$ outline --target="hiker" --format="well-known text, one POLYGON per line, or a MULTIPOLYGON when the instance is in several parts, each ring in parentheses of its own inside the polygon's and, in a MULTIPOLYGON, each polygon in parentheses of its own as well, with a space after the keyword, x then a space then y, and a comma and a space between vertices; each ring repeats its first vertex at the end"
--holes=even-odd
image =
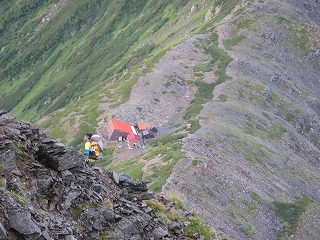
POLYGON ((90 154, 91 144, 91 140, 92 134, 88 133, 87 134, 86 133, 84 137, 85 143, 85 162, 88 163, 89 161, 90 154))
POLYGON ((92 158, 96 160, 98 160, 102 158, 103 156, 103 144, 99 134, 95 134, 91 136, 91 148, 92 158))

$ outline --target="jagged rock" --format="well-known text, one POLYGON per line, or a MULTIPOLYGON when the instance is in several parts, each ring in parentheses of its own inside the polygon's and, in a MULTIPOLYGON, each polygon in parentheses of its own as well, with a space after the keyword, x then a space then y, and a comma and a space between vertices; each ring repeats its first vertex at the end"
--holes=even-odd
POLYGON ((120 179, 118 174, 117 173, 113 171, 113 173, 112 171, 114 181, 118 184, 120 183, 120 179))
POLYGON ((78 198, 81 194, 81 192, 79 191, 75 191, 75 190, 70 192, 67 194, 68 195, 64 197, 65 199, 64 203, 61 204, 62 208, 62 209, 66 210, 70 208, 73 201, 78 198))
POLYGON ((42 194, 47 192, 49 188, 53 181, 52 177, 50 176, 42 176, 41 178, 37 179, 37 185, 39 193, 42 194))
POLYGON ((134 193, 128 194, 127 198, 130 199, 135 199, 140 201, 143 200, 149 200, 154 198, 154 194, 150 192, 146 192, 142 193, 134 193))
POLYGON ((148 191, 148 189, 146 185, 148 183, 150 183, 150 181, 142 181, 133 179, 128 175, 127 174, 122 172, 117 174, 118 173, 113 172, 113 177, 116 183, 121 185, 123 188, 127 188, 129 192, 137 191, 141 192, 148 191))
POLYGON ((6 171, 10 172, 15 169, 16 169, 15 158, 16 157, 14 147, 12 141, 9 139, 4 135, 0 135, 0 164, 6 171))
POLYGON ((174 221, 170 224, 169 229, 172 230, 176 229, 180 227, 180 224, 178 222, 174 221))
POLYGON ((43 233, 42 231, 42 236, 47 240, 51 240, 53 239, 49 236, 48 232, 44 231, 43 233))
POLYGON ((75 180, 75 176, 68 170, 64 170, 66 171, 62 171, 61 173, 63 181, 74 182, 75 180))
POLYGON ((142 240, 142 238, 138 235, 134 235, 136 236, 131 236, 129 240, 142 240))
POLYGON ((158 227, 154 229, 153 232, 155 239, 160 239, 168 235, 168 231, 167 230, 160 227, 158 227))
POLYGON ((18 232, 23 235, 25 239, 28 239, 33 240, 38 239, 41 235, 41 230, 35 223, 32 219, 31 216, 30 212, 25 211, 23 212, 18 212, 9 214, 8 218, 9 220, 10 227, 14 229, 18 232))
POLYGON ((74 236, 70 235, 69 235, 65 237, 65 240, 77 240, 74 236))
POLYGON ((6 229, 4 227, 0 221, 0 240, 7 240, 8 238, 6 229))
POLYGON ((10 113, 5 110, 1 110, 0 113, 0 123, 1 125, 5 123, 11 122, 11 121, 16 119, 16 116, 14 114, 10 113))
POLYGON ((11 180, 7 180, 7 189, 11 191, 13 191, 17 193, 21 192, 20 182, 18 178, 12 178, 11 180))
POLYGON ((141 235, 144 231, 144 227, 146 227, 151 219, 151 217, 145 214, 145 215, 132 216, 124 219, 119 222, 118 227, 123 236, 127 236, 128 238, 135 235, 141 235))
POLYGON ((38 158, 38 160, 47 166, 52 168, 53 169, 59 171, 67 170, 73 168, 79 167, 83 165, 84 158, 82 154, 78 151, 72 147, 57 143, 55 141, 46 139, 47 140, 41 143, 43 144, 39 146, 39 151, 37 152, 38 158))

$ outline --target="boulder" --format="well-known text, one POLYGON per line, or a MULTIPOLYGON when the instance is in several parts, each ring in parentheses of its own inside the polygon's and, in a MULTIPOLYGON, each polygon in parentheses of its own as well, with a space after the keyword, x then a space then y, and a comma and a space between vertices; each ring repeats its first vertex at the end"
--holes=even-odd
POLYGON ((12 170, 16 169, 15 158, 16 157, 15 152, 14 146, 11 140, 9 139, 4 135, 0 135, 0 166, 6 170, 7 172, 11 172, 12 170))
POLYGON ((24 212, 13 212, 15 213, 9 212, 8 216, 9 222, 10 227, 14 229, 18 232, 23 235, 25 239, 30 240, 34 240, 38 239, 41 235, 41 230, 35 223, 32 219, 31 217, 31 213, 26 211, 22 211, 24 212))
POLYGON ((16 119, 16 116, 15 115, 11 113, 6 111, 7 110, 0 110, 0 125, 1 125, 5 123, 11 122, 16 119))
POLYGON ((153 234, 156 240, 157 239, 161 239, 166 236, 168 235, 168 230, 161 227, 158 227, 153 230, 153 234))
POLYGON ((84 158, 82 154, 71 146, 65 146, 64 144, 58 143, 51 139, 45 139, 39 147, 39 149, 37 153, 38 159, 41 162, 45 165, 57 171, 63 171, 82 166, 84 161, 84 158))
POLYGON ((8 238, 6 229, 4 227, 0 221, 0 240, 7 240, 8 238))

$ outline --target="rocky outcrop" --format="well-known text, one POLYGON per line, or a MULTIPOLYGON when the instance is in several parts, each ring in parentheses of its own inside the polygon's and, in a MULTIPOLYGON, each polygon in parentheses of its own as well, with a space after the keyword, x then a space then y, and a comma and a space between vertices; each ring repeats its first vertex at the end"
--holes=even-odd
POLYGON ((6 111, 0 111, 0 184, 0 189, 0 240, 29 239, 112 239, 184 239, 183 231, 175 228, 171 230, 161 223, 153 211, 142 201, 154 198, 153 193, 149 193, 145 181, 134 180, 124 173, 112 173, 98 167, 90 167, 84 163, 84 157, 80 152, 73 148, 60 143, 51 138, 41 129, 24 122, 16 120, 14 115, 6 111))

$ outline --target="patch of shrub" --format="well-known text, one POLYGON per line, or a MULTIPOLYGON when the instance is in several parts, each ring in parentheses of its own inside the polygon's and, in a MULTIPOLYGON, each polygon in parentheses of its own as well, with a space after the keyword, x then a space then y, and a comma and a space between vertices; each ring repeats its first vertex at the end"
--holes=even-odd
POLYGON ((282 202, 276 201, 273 202, 273 211, 274 209, 276 215, 280 218, 283 224, 283 228, 282 229, 278 234, 278 239, 282 239, 287 236, 289 236, 295 233, 297 229, 300 217, 306 210, 308 206, 313 200, 308 197, 309 196, 304 195, 298 199, 293 203, 282 202))
POLYGON ((177 193, 172 193, 169 197, 169 199, 174 206, 179 209, 183 209, 184 207, 184 202, 181 196, 177 193))
POLYGON ((0 178, 0 188, 4 188, 5 186, 5 179, 4 178, 0 178))
POLYGON ((247 38, 243 35, 237 35, 233 37, 233 38, 225 40, 223 43, 225 48, 229 50, 233 48, 232 47, 236 45, 244 39, 247 38))
POLYGON ((165 207, 163 203, 157 201, 151 200, 146 200, 146 202, 147 206, 151 208, 157 213, 163 213, 165 209, 165 207))
POLYGON ((197 233, 204 237, 205 240, 207 240, 211 239, 215 237, 213 233, 210 230, 210 229, 206 223, 198 216, 194 216, 189 219, 190 222, 184 229, 187 237, 193 238, 194 234, 197 233))

